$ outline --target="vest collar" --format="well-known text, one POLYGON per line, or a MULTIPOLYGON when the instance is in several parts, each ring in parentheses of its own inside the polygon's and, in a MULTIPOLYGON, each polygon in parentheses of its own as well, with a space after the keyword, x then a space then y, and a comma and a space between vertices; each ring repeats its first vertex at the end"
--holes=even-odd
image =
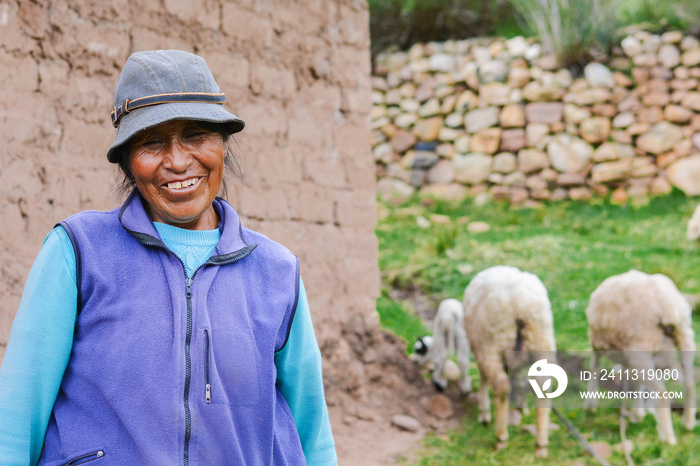
MULTIPOLYGON (((165 247, 144 206, 144 200, 135 188, 124 203, 119 212, 119 220, 123 227, 141 243, 150 246, 165 247)), ((218 197, 212 202, 219 219, 218 227, 221 233, 220 239, 216 249, 216 255, 223 256, 232 254, 251 247, 242 237, 242 229, 239 216, 233 207, 223 198, 218 197)))

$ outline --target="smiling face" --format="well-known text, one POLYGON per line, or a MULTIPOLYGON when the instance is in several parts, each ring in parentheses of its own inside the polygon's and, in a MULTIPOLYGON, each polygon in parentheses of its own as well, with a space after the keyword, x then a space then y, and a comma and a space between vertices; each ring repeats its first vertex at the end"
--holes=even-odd
POLYGON ((218 192, 222 182, 224 166, 224 144, 221 134, 204 129, 195 121, 179 120, 165 123, 145 131, 134 137, 129 149, 129 167, 138 190, 147 203, 147 210, 152 220, 182 228, 198 230, 215 229, 218 224, 218 219, 212 203, 218 192))

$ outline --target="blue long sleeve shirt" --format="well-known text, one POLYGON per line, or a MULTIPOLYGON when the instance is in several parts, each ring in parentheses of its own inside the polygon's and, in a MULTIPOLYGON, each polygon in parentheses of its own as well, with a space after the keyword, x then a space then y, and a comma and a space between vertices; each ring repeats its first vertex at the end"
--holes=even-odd
MULTIPOLYGON (((69 237, 63 228, 57 227, 49 233, 28 277, 0 371, 0 464, 36 464, 41 453, 47 424, 70 356, 77 308, 76 265, 75 255, 69 237)), ((301 282, 299 300, 287 344, 275 357, 277 372, 277 384, 287 402, 295 422, 308 465, 335 465, 337 461, 323 390, 320 354, 314 332, 304 286, 301 282)), ((200 231, 187 230, 156 222, 155 227, 167 247, 181 259, 189 276, 212 255, 219 240, 219 230, 200 231)))

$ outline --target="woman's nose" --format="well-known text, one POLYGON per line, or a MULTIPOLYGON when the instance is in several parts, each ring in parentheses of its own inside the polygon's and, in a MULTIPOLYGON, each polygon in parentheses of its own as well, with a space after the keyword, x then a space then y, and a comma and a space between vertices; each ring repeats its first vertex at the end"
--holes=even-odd
POLYGON ((187 145, 186 145, 176 140, 170 143, 168 152, 164 161, 164 167, 176 172, 185 172, 191 163, 192 155, 187 145))

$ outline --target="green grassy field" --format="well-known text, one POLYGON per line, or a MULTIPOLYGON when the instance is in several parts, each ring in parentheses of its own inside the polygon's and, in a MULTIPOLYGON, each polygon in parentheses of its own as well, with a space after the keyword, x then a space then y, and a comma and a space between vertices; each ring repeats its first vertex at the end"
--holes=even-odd
MULTIPOLYGON (((376 303, 383 327, 403 338, 408 345, 428 331, 409 303, 391 300, 392 290, 419 289, 436 307, 440 300, 447 298, 461 299, 465 287, 477 272, 495 265, 511 265, 537 274, 548 289, 552 304, 557 347, 561 350, 580 351, 589 349, 585 311, 591 293, 606 277, 632 269, 669 275, 684 293, 700 293, 700 246, 685 238, 687 223, 698 201, 675 192, 671 195, 641 203, 620 206, 601 200, 588 203, 568 202, 554 203, 538 208, 515 209, 506 204, 478 203, 471 199, 456 203, 415 198, 401 205, 380 204, 380 220, 376 230, 379 241, 379 263, 382 275, 382 296, 376 303), (483 222, 491 228, 487 231, 469 232, 473 222, 483 222)), ((495 451, 495 436, 492 426, 484 427, 476 422, 477 408, 465 402, 466 413, 460 429, 444 437, 430 436, 425 440, 418 465, 500 464, 592 464, 596 464, 564 427, 550 434, 550 457, 543 461, 534 458, 534 436, 512 426, 508 449, 495 451)), ((641 423, 628 425, 627 436, 636 444, 632 457, 636 464, 700 464, 700 438, 682 429, 679 415, 673 413, 678 445, 670 448, 658 441, 653 417, 647 416, 641 423)), ((575 409, 565 414, 592 441, 603 441, 612 445, 620 443, 619 410, 603 409, 593 413, 575 409)), ((610 459, 612 464, 626 464, 623 453, 616 451, 610 459)), ((522 420, 524 424, 534 424, 534 412, 522 420)), ((694 322, 696 335, 700 337, 700 318, 694 322)), ((472 361, 473 378, 478 387, 478 376, 472 361)))

